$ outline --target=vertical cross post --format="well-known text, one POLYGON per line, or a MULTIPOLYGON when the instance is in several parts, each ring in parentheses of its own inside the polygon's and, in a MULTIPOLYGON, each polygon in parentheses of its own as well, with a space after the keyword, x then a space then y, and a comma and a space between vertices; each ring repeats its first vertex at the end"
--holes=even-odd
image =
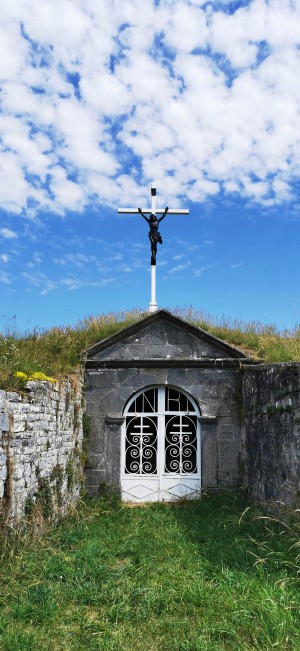
MULTIPOLYGON (((156 292, 156 264, 153 264, 153 260, 151 258, 151 267, 150 265, 151 273, 151 296, 149 306, 149 312, 151 313, 157 311, 156 292)), ((151 186, 151 214, 156 215, 156 187, 154 181, 151 186)))

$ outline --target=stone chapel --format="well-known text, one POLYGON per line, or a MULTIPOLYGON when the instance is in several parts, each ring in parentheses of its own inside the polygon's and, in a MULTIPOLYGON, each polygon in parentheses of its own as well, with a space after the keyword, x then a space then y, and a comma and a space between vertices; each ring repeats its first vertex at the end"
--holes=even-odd
POLYGON ((90 434, 88 438, 88 467, 86 471, 86 488, 90 494, 96 495, 105 483, 116 488, 123 501, 137 502, 154 501, 170 501, 182 497, 194 497, 209 488, 232 488, 240 483, 241 430, 240 421, 241 389, 240 366, 251 363, 250 359, 241 351, 165 310, 161 309, 88 349, 86 361, 86 409, 90 422, 90 434))

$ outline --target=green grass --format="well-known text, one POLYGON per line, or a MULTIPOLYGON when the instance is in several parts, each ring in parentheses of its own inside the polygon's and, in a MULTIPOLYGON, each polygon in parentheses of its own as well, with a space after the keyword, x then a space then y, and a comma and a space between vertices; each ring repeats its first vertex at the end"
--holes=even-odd
POLYGON ((18 371, 30 375, 35 372, 42 372, 49 376, 58 377, 63 374, 69 373, 80 366, 80 355, 91 345, 117 332, 122 328, 136 322, 140 316, 138 310, 130 312, 111 313, 94 317, 88 317, 78 322, 74 327, 68 326, 54 327, 47 330, 34 329, 24 333, 18 330, 13 320, 4 324, 3 331, 0 335, 0 389, 22 389, 22 383, 15 375, 18 371))
POLYGON ((13 535, 3 538, 0 571, 0 648, 6 651, 95 651, 244 651, 299 650, 300 644, 299 597, 299 521, 288 527, 260 517, 253 507, 246 510, 242 499, 228 495, 214 495, 195 502, 181 502, 170 505, 158 504, 130 509, 112 501, 97 500, 83 504, 74 516, 39 538, 16 539, 13 535))
MULTIPOLYGON (((0 389, 22 389, 22 382, 15 377, 17 371, 30 375, 35 372, 41 372, 54 377, 70 372, 79 366, 79 357, 84 350, 95 343, 117 332, 122 328, 135 322, 147 314, 137 310, 131 312, 111 313, 88 317, 78 322, 74 327, 68 326, 56 327, 46 330, 35 329, 25 333, 18 331, 14 321, 5 324, 0 335, 0 389)), ((238 347, 249 355, 267 362, 300 361, 300 326, 281 332, 273 325, 264 325, 257 322, 246 323, 241 321, 223 318, 215 320, 212 316, 192 308, 183 310, 176 308, 172 312, 233 345, 238 347)))

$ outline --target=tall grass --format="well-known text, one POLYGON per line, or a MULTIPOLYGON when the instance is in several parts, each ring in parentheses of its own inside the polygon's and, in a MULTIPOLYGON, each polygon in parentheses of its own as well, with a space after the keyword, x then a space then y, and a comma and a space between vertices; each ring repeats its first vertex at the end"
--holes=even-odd
POLYGON ((11 536, 0 549, 0 648, 6 651, 161 651, 268 651, 274 650, 297 651, 300 647, 299 593, 298 560, 293 531, 277 522, 264 520, 252 507, 248 508, 238 496, 214 495, 198 501, 150 505, 133 509, 103 499, 83 504, 75 516, 39 538, 16 542, 11 536))
MULTIPOLYGON (((14 321, 6 322, 0 335, 0 388, 19 388, 20 382, 15 375, 18 370, 29 375, 36 371, 55 377, 73 370, 79 366, 80 354, 88 347, 142 318, 146 313, 137 309, 132 311, 103 314, 87 317, 81 320, 72 328, 70 325, 41 330, 37 328, 26 332, 19 331, 14 321)), ((225 318, 215 319, 210 315, 195 309, 184 309, 174 308, 173 313, 233 345, 238 347, 252 357, 257 357, 267 362, 300 361, 300 326, 281 332, 273 325, 264 325, 258 322, 245 322, 225 318)))
POLYGON ((203 329, 233 345, 238 347, 251 357, 259 358, 263 361, 268 362, 300 361, 300 325, 298 324, 292 328, 281 330, 274 324, 263 324, 258 321, 245 322, 240 319, 234 319, 224 316, 217 319, 211 315, 199 310, 192 308, 182 310, 176 307, 172 312, 184 318, 195 325, 203 329))
POLYGON ((131 312, 123 312, 103 314, 96 316, 89 316, 81 320, 73 327, 69 325, 40 330, 36 328, 30 331, 21 332, 13 320, 4 324, 3 332, 0 336, 0 388, 20 388, 20 381, 16 376, 17 371, 30 375, 34 372, 42 372, 47 375, 57 377, 62 374, 68 373, 79 367, 81 354, 91 345, 117 332, 122 328, 136 322, 140 317, 140 313, 136 310, 131 312))

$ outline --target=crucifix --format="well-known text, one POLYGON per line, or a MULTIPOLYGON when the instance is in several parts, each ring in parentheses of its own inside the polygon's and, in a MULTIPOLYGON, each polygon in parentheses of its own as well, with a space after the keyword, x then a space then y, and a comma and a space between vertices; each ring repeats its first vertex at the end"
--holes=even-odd
POLYGON ((151 248, 151 297, 149 307, 149 312, 153 312, 157 311, 156 292, 156 265, 157 243, 162 244, 163 243, 161 235, 159 231, 159 223, 165 218, 167 214, 178 214, 180 215, 189 214, 189 209, 170 209, 167 207, 164 209, 156 209, 156 184, 153 182, 151 186, 151 209, 118 208, 118 213, 127 214, 140 214, 147 222, 149 226, 149 237, 151 248), (157 215, 163 215, 158 219, 157 215), (150 215, 149 219, 146 215, 150 215))

